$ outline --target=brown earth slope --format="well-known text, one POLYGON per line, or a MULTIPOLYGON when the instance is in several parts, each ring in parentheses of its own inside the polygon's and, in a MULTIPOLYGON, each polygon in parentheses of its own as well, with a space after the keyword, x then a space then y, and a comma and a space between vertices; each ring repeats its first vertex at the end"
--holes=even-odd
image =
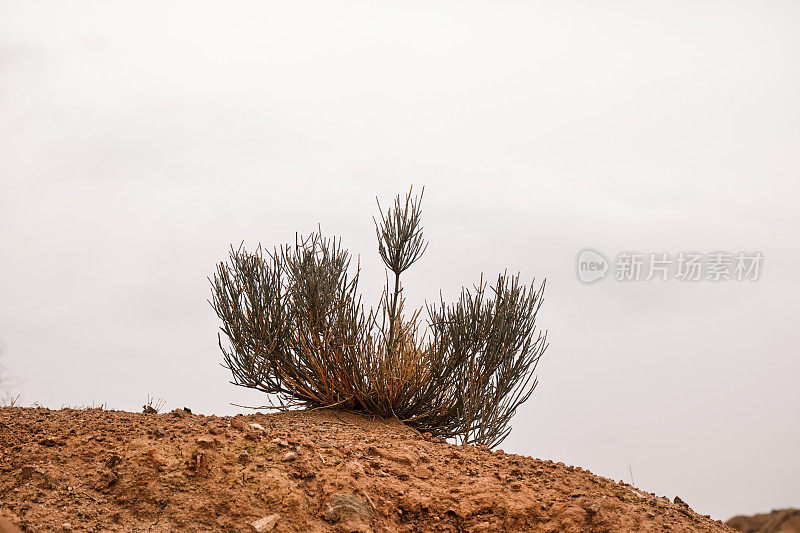
POLYGON ((741 515, 732 518, 726 522, 727 525, 739 531, 747 533, 800 533, 800 509, 783 509, 779 510, 775 510, 770 513, 758 514, 750 516, 745 516, 741 515))
POLYGON ((326 411, 228 417, 200 416, 181 411, 158 415, 94 410, 0 408, 0 515, 26 531, 296 531, 405 531, 497 532, 508 531, 732 531, 719 522, 694 513, 679 499, 676 503, 594 475, 583 469, 472 446, 457 446, 427 438, 397 422, 375 421, 356 414, 326 411))

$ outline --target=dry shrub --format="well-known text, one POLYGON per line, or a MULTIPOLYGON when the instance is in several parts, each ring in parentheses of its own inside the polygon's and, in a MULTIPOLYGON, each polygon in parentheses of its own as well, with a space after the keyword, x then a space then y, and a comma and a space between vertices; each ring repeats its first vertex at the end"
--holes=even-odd
POLYGON ((221 329, 230 342, 230 348, 225 348, 219 338, 226 365, 233 373, 234 383, 275 395, 281 406, 294 405, 360 407, 354 404, 353 376, 367 329, 362 307, 356 295, 358 275, 348 280, 349 255, 338 242, 316 233, 307 238, 299 238, 294 247, 286 246, 268 253, 260 247, 252 254, 241 247, 230 250, 230 263, 220 263, 214 276, 212 305, 223 322, 221 329))
POLYGON ((536 331, 535 322, 545 286, 521 285, 518 276, 499 275, 490 295, 483 278, 473 291, 464 288, 458 302, 448 305, 442 300, 428 307, 427 328, 422 327, 419 309, 404 317, 401 274, 420 258, 427 247, 420 226, 421 198, 409 192, 404 201, 398 196, 392 206, 375 221, 380 256, 393 276, 393 286, 388 279, 377 309, 366 313, 357 290, 359 271, 349 277, 350 256, 339 240, 323 237, 321 231, 266 253, 260 246, 253 252, 231 247, 229 261, 220 263, 212 280, 212 306, 222 322, 219 344, 227 368, 231 370, 234 384, 263 391, 277 402, 273 407, 335 407, 358 410, 383 417, 395 416, 424 432, 462 442, 496 446, 510 433, 509 421, 520 404, 527 400, 537 383, 532 373, 547 346, 546 335, 536 331), (222 333, 229 341, 229 347, 223 346, 222 333))

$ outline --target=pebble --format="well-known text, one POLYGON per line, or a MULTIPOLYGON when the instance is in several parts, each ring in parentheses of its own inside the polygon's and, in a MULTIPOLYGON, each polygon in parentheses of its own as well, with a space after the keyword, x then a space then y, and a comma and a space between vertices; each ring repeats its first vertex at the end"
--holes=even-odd
POLYGON ((283 456, 282 461, 289 462, 289 461, 293 461, 297 459, 297 455, 295 452, 289 451, 283 456))
POLYGON ((206 435, 204 435, 196 438, 196 442, 202 447, 212 447, 215 443, 215 442, 214 438, 206 435))
POLYGON ((673 501, 676 504, 685 509, 689 509, 689 505, 678 496, 676 495, 673 501))
POLYGON ((273 514, 262 518, 255 521, 251 524, 254 530, 259 533, 271 531, 276 525, 280 518, 280 514, 273 514))
POLYGON ((414 474, 417 478, 424 479, 428 479, 432 477, 432 473, 430 469, 425 467, 419 466, 414 469, 414 474))

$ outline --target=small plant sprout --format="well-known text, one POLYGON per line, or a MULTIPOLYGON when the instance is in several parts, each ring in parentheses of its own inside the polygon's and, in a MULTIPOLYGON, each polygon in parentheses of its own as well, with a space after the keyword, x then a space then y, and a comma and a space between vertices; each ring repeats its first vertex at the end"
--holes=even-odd
MULTIPOLYGON (((155 399, 148 394, 146 403, 143 406, 143 413, 150 414, 158 414, 165 404, 165 400, 162 398, 155 399)), ((102 403, 101 406, 102 409, 102 403)))
POLYGON ((18 394, 15 396, 7 392, 0 398, 0 407, 15 407, 18 405, 21 394, 18 394))

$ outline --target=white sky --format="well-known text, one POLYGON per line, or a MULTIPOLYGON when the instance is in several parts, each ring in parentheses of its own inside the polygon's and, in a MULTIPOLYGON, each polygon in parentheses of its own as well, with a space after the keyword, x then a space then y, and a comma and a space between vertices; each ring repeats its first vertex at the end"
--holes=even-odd
POLYGON ((362 291, 376 300, 384 278, 372 225, 376 194, 386 202, 412 184, 426 187, 423 221, 431 247, 404 279, 410 304, 437 297, 455 298, 460 287, 506 268, 548 280, 547 300, 539 320, 551 333, 551 347, 539 367, 540 388, 518 413, 505 450, 587 467, 597 474, 630 481, 629 463, 638 486, 661 495, 679 495, 698 511, 719 518, 800 504, 800 399, 798 349, 800 227, 800 4, 792 2, 597 2, 548 4, 529 2, 317 2, 212 4, 203 2, 0 2, 0 332, 14 395, 52 407, 106 402, 111 408, 138 410, 149 394, 203 413, 235 413, 229 403, 261 404, 259 394, 229 385, 216 344, 217 319, 208 304, 209 276, 231 242, 278 244, 321 225, 362 258, 362 291), (760 281, 745 283, 615 282, 581 285, 575 275, 575 256, 585 246, 613 256, 619 252, 760 251, 766 256, 760 281))

